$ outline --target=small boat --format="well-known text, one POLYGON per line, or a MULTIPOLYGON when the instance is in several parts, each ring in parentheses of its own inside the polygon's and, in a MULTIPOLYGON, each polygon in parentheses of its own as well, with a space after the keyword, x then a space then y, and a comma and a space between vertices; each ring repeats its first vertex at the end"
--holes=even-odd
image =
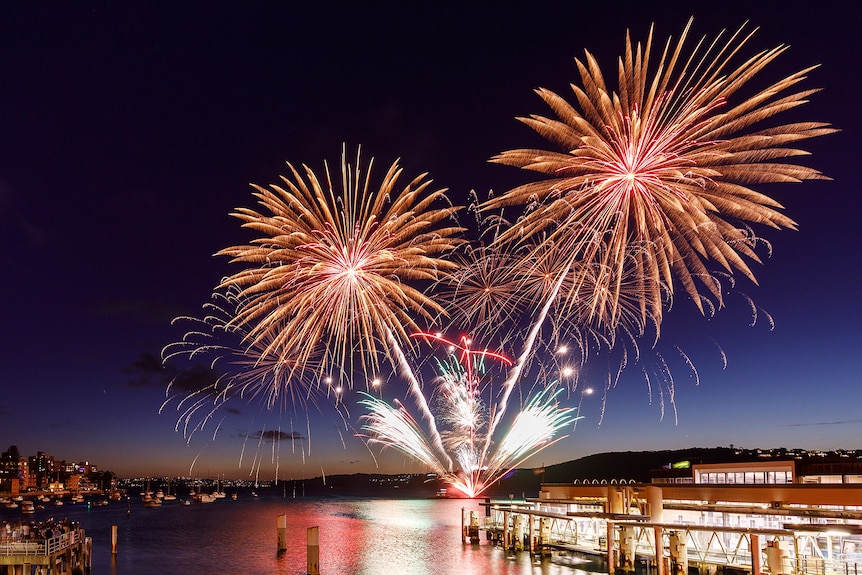
POLYGON ((61 506, 64 504, 62 500, 62 499, 57 498, 59 499, 55 499, 53 503, 54 506, 61 506))
POLYGON ((187 506, 191 505, 191 504, 190 500, 186 499, 183 499, 181 503, 182 505, 187 506))
POLYGON ((35 513, 35 507, 33 501, 23 501, 21 504, 21 514, 31 514, 35 513))
POLYGON ((236 492, 235 492, 231 494, 231 499, 235 501, 235 499, 236 501, 238 496, 236 492))
POLYGON ((9 502, 4 505, 6 509, 16 509, 19 507, 17 503, 13 502, 9 502))

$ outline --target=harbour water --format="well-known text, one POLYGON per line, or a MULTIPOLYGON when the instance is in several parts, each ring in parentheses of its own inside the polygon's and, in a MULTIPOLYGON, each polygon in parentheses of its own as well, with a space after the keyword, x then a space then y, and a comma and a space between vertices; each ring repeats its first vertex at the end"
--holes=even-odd
POLYGON ((319 526, 321 575, 384 575, 392 573, 403 575, 591 575, 588 565, 573 557, 559 555, 539 560, 526 553, 509 553, 483 539, 479 545, 461 545, 461 509, 473 510, 481 517, 485 513, 478 500, 442 499, 295 499, 276 496, 241 494, 235 501, 229 498, 210 503, 185 506, 173 501, 156 508, 145 508, 138 498, 95 507, 80 503, 42 509, 22 517, 19 511, 0 508, 0 520, 12 523, 23 521, 66 520, 78 523, 93 540, 92 575, 139 575, 157 573, 161 575, 302 575, 306 573, 306 528, 319 526), (277 551, 277 516, 286 514, 288 550, 277 551), (111 526, 118 527, 118 548, 115 557, 111 552, 111 526))

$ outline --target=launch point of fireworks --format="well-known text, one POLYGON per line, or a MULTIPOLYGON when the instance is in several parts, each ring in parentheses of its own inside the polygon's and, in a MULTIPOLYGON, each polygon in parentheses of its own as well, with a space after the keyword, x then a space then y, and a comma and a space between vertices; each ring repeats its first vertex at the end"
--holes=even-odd
POLYGON ((574 409, 560 406, 558 396, 565 390, 552 384, 532 395, 515 415, 501 437, 494 437, 494 424, 506 409, 497 396, 500 389, 495 390, 485 360, 489 359, 504 366, 512 366, 511 360, 495 352, 470 348, 470 338, 462 337, 458 344, 437 334, 415 333, 415 337, 443 344, 447 348, 448 359, 437 361, 437 376, 433 381, 433 402, 423 397, 423 403, 433 406, 433 416, 420 423, 402 402, 396 401, 392 404, 366 393, 360 402, 369 412, 362 417, 363 436, 368 443, 395 449, 426 466, 445 482, 469 497, 476 497, 486 490, 497 480, 535 454, 564 437, 557 434, 575 420, 574 409))

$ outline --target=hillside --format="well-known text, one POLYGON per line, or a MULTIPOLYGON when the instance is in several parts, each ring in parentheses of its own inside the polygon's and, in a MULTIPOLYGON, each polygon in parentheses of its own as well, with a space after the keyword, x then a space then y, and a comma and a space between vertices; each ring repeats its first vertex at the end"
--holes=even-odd
MULTIPOLYGON (((649 471, 676 462, 685 460, 694 463, 707 463, 750 459, 757 454, 732 448, 692 448, 680 450, 602 453, 539 469, 527 468, 515 470, 497 482, 485 494, 493 498, 524 497, 537 497, 542 482, 555 483, 570 483, 574 481, 608 481, 633 480, 637 482, 649 482, 649 471)), ((434 496, 440 488, 445 487, 440 481, 422 476, 396 476, 356 474, 328 476, 325 480, 318 478, 302 481, 305 492, 310 495, 413 497, 434 496)))
MULTIPOLYGON (((613 452, 596 454, 571 461, 542 468, 527 468, 514 470, 486 491, 485 496, 504 499, 509 498, 538 497, 541 482, 550 483, 594 482, 630 481, 650 483, 650 471, 684 461, 692 464, 755 461, 765 458, 780 459, 827 460, 839 456, 844 462, 850 458, 862 460, 862 452, 828 453, 811 453, 800 450, 773 449, 769 450, 735 448, 731 447, 691 448, 676 450, 613 452)), ((354 475, 338 475, 301 481, 302 487, 308 495, 325 496, 433 497, 445 485, 435 478, 422 475, 400 475, 396 476, 358 474, 354 475)))

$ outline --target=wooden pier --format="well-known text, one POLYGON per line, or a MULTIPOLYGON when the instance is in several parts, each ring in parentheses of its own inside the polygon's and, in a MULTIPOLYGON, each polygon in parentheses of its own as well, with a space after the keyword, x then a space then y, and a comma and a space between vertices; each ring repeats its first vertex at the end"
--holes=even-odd
POLYGON ((65 532, 53 531, 50 537, 35 539, 18 532, 17 536, 4 537, 0 543, 0 575, 84 575, 90 572, 91 564, 92 540, 86 537, 83 529, 73 529, 65 532))

